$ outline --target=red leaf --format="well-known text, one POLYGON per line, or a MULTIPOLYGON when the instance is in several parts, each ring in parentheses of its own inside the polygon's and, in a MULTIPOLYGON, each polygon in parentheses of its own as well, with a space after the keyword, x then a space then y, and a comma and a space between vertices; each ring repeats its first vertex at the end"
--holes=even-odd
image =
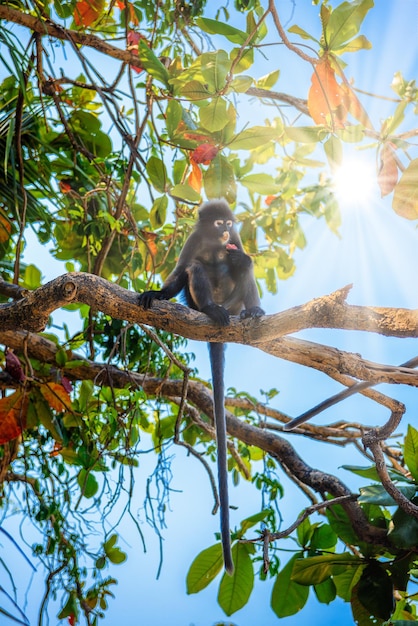
POLYGON ((0 399, 0 444, 3 444, 18 437, 21 433, 26 424, 26 419, 28 403, 28 394, 17 391, 9 396, 0 399))
POLYGON ((201 143, 193 152, 191 156, 191 160, 197 164, 201 164, 208 165, 215 157, 218 154, 219 150, 217 147, 210 143, 201 143))
POLYGON ((24 382, 25 378, 26 378, 24 373, 22 367, 21 363, 19 359, 13 352, 11 349, 7 349, 5 362, 6 361, 5 371, 15 380, 19 382, 24 382))
POLYGON ((337 83, 335 76, 335 72, 330 63, 328 58, 324 56, 315 67, 311 80, 311 86, 308 96, 308 106, 309 112, 316 124, 324 124, 329 125, 330 121, 334 127, 342 128, 347 117, 346 92, 342 86, 337 83))
POLYGON ((382 198, 392 192, 396 185, 398 180, 398 168, 392 143, 386 143, 382 148, 380 156, 381 160, 380 164, 380 168, 378 176, 378 182, 382 198))
POLYGON ((100 17, 103 11, 105 2, 104 0, 79 0, 76 4, 74 12, 74 21, 77 26, 82 27, 88 27, 100 17))

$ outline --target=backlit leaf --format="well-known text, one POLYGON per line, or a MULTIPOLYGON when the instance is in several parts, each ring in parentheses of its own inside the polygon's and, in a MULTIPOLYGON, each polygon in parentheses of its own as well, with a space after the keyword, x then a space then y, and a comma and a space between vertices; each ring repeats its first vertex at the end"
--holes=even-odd
POLYGON ((209 34, 218 34, 223 35, 230 41, 237 44, 242 44, 247 40, 248 34, 224 22, 212 19, 200 17, 196 21, 197 26, 209 34))
POLYGON ((364 19, 367 13, 374 5, 374 0, 352 0, 349 2, 347 1, 334 8, 329 16, 328 22, 324 30, 324 34, 328 50, 337 50, 346 44, 350 40, 357 35, 364 19))
POLYGON ((345 91, 337 82, 335 76, 335 72, 328 59, 325 55, 315 67, 311 80, 311 86, 308 96, 308 106, 309 112, 316 124, 331 124, 337 128, 342 127, 347 115, 347 111, 345 99, 345 91))
POLYGON ((152 155, 147 161, 146 170, 150 180, 152 184, 158 191, 163 192, 166 190, 168 179, 167 173, 165 165, 162 160, 152 155))
POLYGON ((392 205, 394 211, 399 215, 407 219, 413 220, 418 218, 418 159, 413 159, 403 173, 397 185, 396 184, 392 205))
POLYGON ((382 148, 380 155, 380 167, 378 175, 378 184, 381 192, 381 196, 383 197, 391 193, 394 189, 398 180, 398 168, 393 147, 387 142, 382 148))

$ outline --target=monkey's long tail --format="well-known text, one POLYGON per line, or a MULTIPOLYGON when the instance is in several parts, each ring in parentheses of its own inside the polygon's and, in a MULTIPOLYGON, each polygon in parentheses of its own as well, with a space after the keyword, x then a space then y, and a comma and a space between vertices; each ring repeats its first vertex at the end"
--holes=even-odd
POLYGON ((208 343, 212 374, 213 398, 217 446, 218 483, 220 504, 221 535, 225 570, 231 575, 234 570, 234 566, 232 558, 230 533, 229 514, 228 483, 227 456, 227 444, 226 423, 224 403, 224 360, 225 346, 221 343, 208 343))

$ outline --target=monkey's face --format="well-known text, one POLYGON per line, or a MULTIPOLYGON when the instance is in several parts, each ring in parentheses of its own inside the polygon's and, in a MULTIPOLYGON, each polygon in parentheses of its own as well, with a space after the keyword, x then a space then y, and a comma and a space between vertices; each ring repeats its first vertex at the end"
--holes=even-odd
POLYGON ((219 239, 222 244, 226 246, 230 239, 230 233, 233 226, 232 220, 217 219, 213 221, 214 228, 217 233, 219 239))

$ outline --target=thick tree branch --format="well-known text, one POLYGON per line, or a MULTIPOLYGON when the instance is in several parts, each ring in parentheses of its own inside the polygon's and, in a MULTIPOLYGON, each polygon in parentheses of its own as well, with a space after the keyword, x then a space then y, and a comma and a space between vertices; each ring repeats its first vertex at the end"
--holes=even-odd
POLYGON ((206 316, 181 305, 168 302, 155 302, 150 310, 145 310, 138 306, 136 294, 97 276, 86 273, 69 273, 53 280, 15 302, 0 305, 0 326, 1 330, 17 330, 40 331, 45 328, 50 314, 55 310, 71 303, 83 303, 114 318, 141 324, 147 324, 192 339, 203 341, 218 341, 250 345, 278 357, 312 367, 333 376, 336 372, 375 383, 384 382, 418 386, 418 372, 414 369, 382 365, 365 360, 358 355, 310 342, 282 336, 309 328, 333 328, 374 332, 387 336, 402 337, 418 337, 418 311, 414 310, 353 306, 346 303, 347 288, 296 307, 255 320, 232 319, 230 326, 223 328, 214 327, 206 316))

